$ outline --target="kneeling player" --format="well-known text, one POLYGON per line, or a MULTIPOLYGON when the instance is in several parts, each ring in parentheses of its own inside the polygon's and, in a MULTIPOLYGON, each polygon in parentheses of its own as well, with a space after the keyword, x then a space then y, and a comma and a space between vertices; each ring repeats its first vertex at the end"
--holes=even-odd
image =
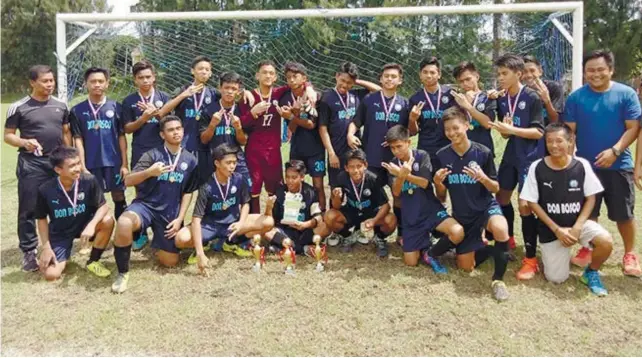
POLYGON ((584 248, 593 248, 591 262, 582 275, 581 281, 588 286, 591 292, 599 296, 607 296, 607 291, 601 281, 598 270, 611 254, 612 248, 612 237, 601 225, 588 219, 595 205, 595 196, 604 190, 599 180, 593 171, 589 162, 582 158, 572 156, 570 149, 573 143, 571 130, 565 123, 551 123, 545 129, 546 147, 550 155, 533 163, 530 167, 520 199, 526 200, 539 220, 537 229, 540 240, 545 277, 551 282, 560 283, 569 278, 571 253, 569 248, 578 243, 584 248))
POLYGON ((134 233, 151 227, 153 232, 152 248, 158 249, 156 255, 161 265, 171 267, 177 265, 179 258, 179 251, 174 242, 174 238, 183 225, 183 221, 191 200, 192 192, 196 189, 198 181, 197 160, 195 156, 182 148, 183 130, 180 118, 170 115, 160 120, 160 134, 164 141, 164 146, 153 149, 143 154, 131 173, 125 179, 125 186, 136 186, 137 192, 136 198, 118 220, 117 233, 114 244, 114 254, 119 274, 112 287, 112 292, 121 293, 127 289, 130 252, 134 233))
MULTIPOLYGON (((208 181, 200 187, 191 225, 180 230, 176 237, 176 246, 181 249, 194 247, 195 252, 188 260, 189 265, 198 262, 198 267, 202 271, 208 266, 208 260, 204 252, 203 246, 216 239, 225 242, 224 246, 230 247, 225 251, 235 251, 242 250, 239 245, 249 241, 248 238, 256 234, 262 235, 274 227, 274 219, 269 215, 249 214, 251 197, 249 184, 243 176, 235 171, 237 163, 237 148, 225 143, 215 148, 213 152, 215 171, 208 181)), ((270 198, 266 206, 266 213, 271 213, 275 198, 270 198)), ((243 250, 250 255, 251 251, 243 250)))
MULTIPOLYGON (((332 190, 331 201, 332 209, 326 213, 324 220, 329 230, 343 234, 344 249, 349 252, 354 242, 355 234, 346 237, 349 229, 354 228, 354 233, 359 232, 362 222, 366 230, 374 230, 374 239, 379 257, 388 257, 388 251, 385 239, 397 228, 396 217, 390 211, 390 205, 383 187, 377 185, 377 176, 369 171, 365 153, 360 149, 348 150, 345 156, 345 170, 338 175, 338 186, 332 190)), ((362 234, 356 239, 362 243, 367 244, 369 240, 362 234)))
POLYGON ((114 226, 114 218, 108 214, 109 208, 106 204, 101 186, 92 174, 81 174, 82 170, 80 155, 75 148, 61 146, 54 150, 50 156, 51 163, 58 176, 42 184, 38 189, 35 216, 42 248, 39 265, 41 271, 46 279, 50 281, 58 279, 61 275, 71 254, 74 239, 80 237, 83 242, 94 237, 92 250, 87 265, 87 270, 100 277, 108 277, 110 273, 99 260, 109 242, 114 226))
POLYGON ((389 163, 382 163, 383 167, 391 174, 390 185, 393 195, 401 198, 402 224, 404 231, 403 241, 404 261, 408 266, 416 266, 420 258, 437 273, 446 273, 446 269, 439 262, 428 250, 431 246, 430 233, 434 230, 446 234, 451 242, 462 242, 464 235, 463 227, 450 217, 441 202, 436 198, 431 181, 432 177, 432 165, 428 153, 422 150, 410 150, 411 143, 408 129, 402 126, 395 126, 387 131, 386 141, 396 159, 389 163))
POLYGON ((492 151, 483 145, 468 139, 469 118, 459 107, 451 107, 445 111, 442 118, 446 136, 452 143, 437 152, 437 161, 441 167, 435 174, 434 180, 437 197, 444 202, 449 191, 452 207, 452 215, 464 228, 465 234, 461 242, 452 242, 447 238, 441 238, 433 247, 430 253, 435 256, 445 253, 451 245, 456 245, 457 265, 460 269, 470 272, 490 255, 494 255, 495 271, 493 275, 492 288, 494 296, 497 300, 507 300, 508 294, 503 279, 508 259, 508 225, 499 205, 492 195, 500 190, 492 151), (492 233, 495 239, 495 246, 485 246, 481 238, 482 230, 492 233))
POLYGON ((305 164, 299 160, 292 160, 285 164, 285 185, 280 185, 276 192, 276 201, 274 205, 273 213, 275 228, 271 230, 265 235, 271 244, 280 248, 284 239, 289 238, 293 241, 295 250, 297 254, 307 253, 311 247, 306 248, 307 245, 312 245, 313 235, 319 235, 323 238, 328 235, 328 231, 323 222, 322 213, 320 209, 316 192, 312 186, 304 182, 304 178, 306 171, 305 164))

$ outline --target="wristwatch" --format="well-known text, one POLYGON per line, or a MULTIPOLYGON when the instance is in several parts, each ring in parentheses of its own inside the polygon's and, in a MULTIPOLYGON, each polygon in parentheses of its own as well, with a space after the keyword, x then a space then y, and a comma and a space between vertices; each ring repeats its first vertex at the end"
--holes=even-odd
POLYGON ((620 156, 622 152, 616 148, 615 147, 611 147, 612 152, 614 153, 616 157, 619 157, 620 156))

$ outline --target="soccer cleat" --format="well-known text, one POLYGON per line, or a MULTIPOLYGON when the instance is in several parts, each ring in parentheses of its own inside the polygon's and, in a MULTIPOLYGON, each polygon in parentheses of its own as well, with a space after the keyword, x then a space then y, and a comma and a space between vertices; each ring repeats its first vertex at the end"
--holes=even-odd
POLYGON ((376 247, 377 256, 381 258, 385 258, 388 257, 388 250, 387 243, 384 238, 381 238, 377 235, 375 235, 373 239, 375 243, 376 247))
POLYGON ((90 263, 86 266, 86 267, 88 271, 101 278, 105 278, 111 275, 111 271, 105 267, 103 263, 99 261, 95 261, 90 263))
POLYGON ((357 241, 357 237, 358 233, 359 232, 355 231, 353 233, 346 237, 342 239, 342 243, 343 251, 347 253, 352 251, 354 245, 357 241))
POLYGON ((624 255, 623 260, 623 273, 628 276, 638 277, 642 276, 642 270, 641 272, 639 261, 635 253, 629 252, 624 255))
POLYGON ((357 242, 361 244, 366 245, 370 243, 370 239, 364 235, 361 231, 358 231, 358 234, 356 238, 357 242))
POLYGON ((428 252, 429 251, 425 250, 421 252, 421 259, 423 263, 431 267, 436 274, 445 274, 447 273, 447 269, 436 259, 428 255, 428 252))
POLYGON ((226 241, 223 245, 223 251, 226 252, 234 253, 236 255, 240 257, 250 257, 254 254, 246 247, 241 246, 243 245, 232 244, 228 244, 226 241))
POLYGON ((194 265, 198 263, 198 257, 196 253, 196 251, 195 251, 191 253, 187 260, 187 264, 190 265, 194 265))
POLYGON ((591 262, 592 251, 589 248, 581 247, 579 251, 577 253, 571 260, 572 264, 583 268, 588 266, 591 262))
POLYGON ((583 275, 581 276, 580 280, 583 284, 587 285, 590 291, 597 296, 602 297, 608 295, 608 291, 606 289, 603 285, 598 271, 594 270, 591 270, 587 267, 584 271, 583 275))
POLYGON ((491 285, 492 290, 493 292, 493 296, 497 301, 502 302, 500 301, 505 301, 509 298, 509 294, 506 286, 504 282, 500 280, 494 280, 491 285))
POLYGON ((129 274, 128 272, 126 273, 119 273, 115 281, 112 285, 111 289, 113 293, 122 293, 127 290, 128 282, 129 278, 129 274))
POLYGON ((327 241, 328 246, 334 247, 340 244, 342 237, 339 235, 335 233, 333 233, 328 236, 327 241))
POLYGON ((514 250, 516 247, 515 239, 514 236, 510 236, 508 242, 508 247, 510 250, 514 250))
POLYGON ((132 246, 132 250, 135 251, 139 251, 143 249, 148 243, 149 241, 149 237, 148 237, 146 232, 142 231, 137 238, 133 241, 132 246))
POLYGON ((537 258, 524 258, 522 261, 522 266, 518 272, 517 271, 516 278, 519 280, 528 280, 532 279, 539 270, 537 258))
POLYGON ((23 257, 22 266, 22 270, 28 272, 34 272, 39 270, 39 267, 37 257, 37 250, 33 249, 35 250, 29 251, 24 253, 23 257))
POLYGON ((222 251, 222 247, 226 239, 224 238, 216 238, 212 240, 209 245, 209 249, 216 252, 220 252, 222 251))

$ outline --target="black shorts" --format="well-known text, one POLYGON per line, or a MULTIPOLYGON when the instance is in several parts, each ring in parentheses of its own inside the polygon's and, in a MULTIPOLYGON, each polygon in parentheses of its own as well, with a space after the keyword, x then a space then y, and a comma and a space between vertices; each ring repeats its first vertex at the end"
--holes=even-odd
POLYGON ((93 168, 89 170, 96 178, 101 185, 104 192, 121 191, 125 191, 124 178, 121 176, 119 167, 101 167, 99 168, 93 168))
POLYGON ((328 159, 327 163, 328 181, 331 188, 332 189, 333 189, 339 186, 338 179, 339 174, 344 170, 345 164, 343 157, 344 157, 344 154, 339 155, 339 154, 336 155, 339 157, 340 165, 339 163, 339 168, 334 168, 330 166, 330 163, 328 159))
POLYGON ((591 217, 598 218, 603 199, 606 204, 608 216, 609 220, 616 222, 627 221, 634 218, 635 191, 632 171, 622 170, 604 170, 596 169, 594 171, 605 190, 601 193, 596 194, 596 202, 591 217))
POLYGON ((497 202, 493 200, 493 201, 484 212, 477 217, 474 221, 467 223, 455 218, 463 227, 465 233, 463 241, 456 246, 456 251, 457 255, 462 255, 467 253, 474 252, 485 246, 481 238, 482 231, 485 230, 491 217, 495 215, 503 215, 501 208, 497 202))
POLYGON ((376 183, 377 187, 382 187, 387 186, 389 185, 388 180, 389 180, 388 171, 382 167, 376 167, 370 166, 369 165, 368 170, 375 174, 377 176, 377 180, 376 183))
POLYGON ((313 240, 314 234, 313 229, 307 229, 303 231, 299 231, 289 226, 280 224, 275 228, 279 231, 284 235, 289 238, 293 241, 293 247, 297 254, 303 254, 303 246, 313 244, 313 240))
POLYGON ((321 153, 316 155, 310 156, 305 156, 299 155, 295 153, 290 153, 290 160, 299 160, 303 162, 306 167, 306 173, 312 177, 321 177, 325 176, 326 166, 325 153, 321 153))
POLYGON ((517 166, 512 164, 507 163, 503 161, 500 164, 498 171, 498 181, 501 189, 505 190, 512 191, 517 187, 519 193, 521 193, 531 162, 521 163, 517 166))
POLYGON ((362 222, 371 218, 375 217, 378 210, 374 212, 357 211, 357 210, 345 206, 340 209, 341 214, 346 218, 346 223, 343 229, 349 229, 354 227, 356 230, 360 230, 360 226, 362 222))

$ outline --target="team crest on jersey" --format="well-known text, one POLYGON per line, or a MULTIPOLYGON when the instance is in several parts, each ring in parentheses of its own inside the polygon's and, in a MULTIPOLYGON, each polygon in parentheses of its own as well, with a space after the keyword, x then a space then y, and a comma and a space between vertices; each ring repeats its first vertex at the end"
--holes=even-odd
POLYGON ((85 193, 84 192, 80 192, 78 195, 78 200, 82 200, 80 201, 84 200, 85 196, 85 193))
POLYGON ((349 97, 349 102, 353 104, 355 103, 355 98, 350 96, 349 97))
POLYGON ((161 100, 157 100, 155 103, 155 105, 157 108, 161 108, 163 106, 163 102, 161 100))
POLYGON ((211 97, 207 96, 209 97, 206 97, 204 101, 206 104, 210 104, 211 102, 211 97))
POLYGON ((365 196, 369 196, 371 195, 371 191, 369 189, 365 189, 363 192, 364 197, 365 196))
POLYGON ((233 195, 234 194, 237 192, 237 188, 236 186, 232 186, 230 189, 230 191, 233 195))
POLYGON ((569 186, 572 188, 574 188, 578 187, 578 181, 574 179, 569 182, 569 186))
POLYGON ((476 108, 477 108, 478 112, 479 110, 480 112, 485 110, 485 104, 483 103, 479 103, 476 108))
POLYGON ((444 96, 442 99, 442 101, 444 104, 448 104, 450 100, 448 96, 444 96))
POLYGON ((479 166, 479 164, 475 161, 471 161, 470 163, 469 161, 468 167, 472 169, 478 168, 479 166))
POLYGON ((414 163, 413 166, 413 170, 415 171, 419 171, 419 163, 414 163))
POLYGON ((185 171, 188 167, 188 164, 186 162, 182 162, 180 166, 181 170, 185 171))
POLYGON ((396 104, 395 106, 395 110, 398 111, 400 111, 402 108, 401 104, 396 104))
POLYGON ((520 101, 518 105, 519 109, 521 109, 521 110, 525 109, 526 105, 524 101, 520 101))
POLYGON ((115 113, 114 112, 113 110, 107 110, 105 113, 106 117, 109 118, 113 118, 115 113))

